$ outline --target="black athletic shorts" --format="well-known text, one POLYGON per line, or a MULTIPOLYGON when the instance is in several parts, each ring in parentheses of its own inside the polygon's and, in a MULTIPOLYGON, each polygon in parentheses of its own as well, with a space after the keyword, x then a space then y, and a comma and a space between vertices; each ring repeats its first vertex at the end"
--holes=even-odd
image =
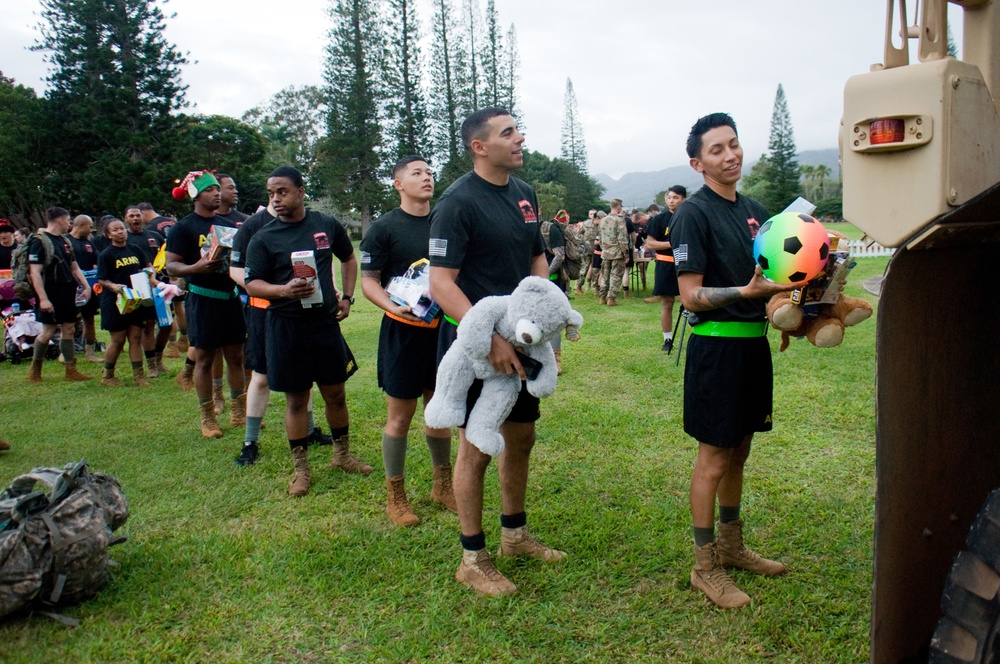
POLYGON ((244 344, 246 337, 246 327, 244 319, 243 304, 236 298, 225 300, 189 293, 186 303, 187 327, 190 345, 198 349, 213 350, 227 346, 244 344))
POLYGON ((747 338, 714 337, 692 334, 689 338, 685 370, 684 397, 684 431, 699 442, 722 448, 736 448, 747 434, 772 430, 772 401, 773 379, 770 347, 766 336, 747 338))
POLYGON ((266 318, 266 350, 268 362, 268 382, 271 390, 289 393, 307 392, 314 385, 334 385, 344 383, 357 369, 357 365, 340 331, 339 324, 333 316, 321 319, 303 319, 276 315, 269 309, 266 318))
POLYGON ((674 262, 655 260, 655 266, 653 296, 675 297, 679 295, 679 289, 676 271, 674 262))
POLYGON ((267 374, 268 370, 266 348, 266 323, 267 309, 246 305, 245 310, 245 318, 247 334, 244 357, 245 367, 261 374, 267 374))
POLYGON ((56 324, 73 323, 77 320, 78 314, 76 302, 76 282, 69 284, 60 284, 56 286, 45 284, 46 292, 54 310, 53 312, 45 312, 36 307, 36 321, 45 324, 56 324))
POLYGON ((101 296, 100 300, 101 320, 101 329, 111 332, 119 332, 125 330, 131 326, 142 328, 145 323, 145 312, 140 307, 127 314, 121 314, 118 309, 114 298, 101 296))
POLYGON ((602 258, 601 254, 594 253, 592 259, 592 266, 595 270, 599 270, 601 266, 602 262, 602 258))
POLYGON ((380 331, 377 364, 377 376, 378 384, 388 396, 400 399, 419 399, 426 390, 434 390, 437 367, 438 328, 430 328, 411 325, 383 316, 380 331))
POLYGON ((96 294, 95 295, 92 290, 91 297, 84 306, 77 307, 79 314, 84 317, 94 317, 100 310, 100 296, 96 294))
MULTIPOLYGON (((537 421, 540 417, 540 400, 532 395, 527 390, 526 384, 523 380, 517 400, 505 421, 520 423, 531 423, 537 421)), ((438 340, 438 364, 457 337, 457 327, 444 320, 441 325, 438 340)), ((482 389, 482 381, 477 379, 473 383, 468 392, 466 404, 467 417, 480 396, 482 389)), ((468 419, 459 427, 464 429, 468 419)))

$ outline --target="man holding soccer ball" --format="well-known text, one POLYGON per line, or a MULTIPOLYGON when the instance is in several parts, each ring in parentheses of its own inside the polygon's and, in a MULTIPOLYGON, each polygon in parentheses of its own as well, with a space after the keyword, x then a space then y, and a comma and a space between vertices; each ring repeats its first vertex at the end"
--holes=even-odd
POLYGON ((704 186, 679 207, 670 229, 681 300, 691 314, 692 334, 687 351, 684 396, 684 430, 698 441, 698 452, 691 480, 690 499, 695 545, 695 562, 690 583, 721 608, 736 608, 748 605, 751 599, 730 580, 725 567, 736 567, 773 577, 786 569, 783 563, 765 559, 743 545, 740 511, 744 472, 754 433, 772 429, 772 364, 766 332, 765 304, 772 294, 793 289, 801 284, 776 284, 765 279, 753 258, 753 237, 768 215, 760 203, 736 193, 744 156, 733 119, 726 113, 714 113, 700 118, 691 129, 686 145, 691 166, 704 177, 704 186), (715 537, 715 502, 719 502, 719 534, 715 537))

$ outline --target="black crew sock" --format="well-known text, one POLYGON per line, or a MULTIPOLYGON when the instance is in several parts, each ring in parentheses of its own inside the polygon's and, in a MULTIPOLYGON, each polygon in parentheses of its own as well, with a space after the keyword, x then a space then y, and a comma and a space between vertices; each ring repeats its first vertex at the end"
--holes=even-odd
POLYGON ((478 551, 486 548, 485 534, 481 531, 478 535, 470 536, 460 535, 460 541, 463 548, 468 551, 478 551))
POLYGON ((722 523, 730 523, 740 519, 740 511, 741 509, 739 504, 732 507, 719 505, 719 521, 722 523))
POLYGON ((701 547, 714 541, 715 537, 714 527, 701 528, 697 527, 693 527, 694 541, 696 546, 701 547))
POLYGON ((526 526, 526 512, 523 512, 511 515, 501 514, 500 518, 501 524, 503 528, 514 529, 526 526))
POLYGON ((303 448, 308 448, 308 438, 301 438, 299 439, 288 439, 289 444, 291 449, 293 450, 300 447, 303 448))

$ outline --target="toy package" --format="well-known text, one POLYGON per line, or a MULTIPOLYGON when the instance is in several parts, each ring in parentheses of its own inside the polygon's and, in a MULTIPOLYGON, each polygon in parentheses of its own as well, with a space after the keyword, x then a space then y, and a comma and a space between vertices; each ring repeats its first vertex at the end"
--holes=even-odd
POLYGON ((301 305, 304 309, 323 305, 323 295, 321 287, 316 281, 317 273, 315 257, 313 250, 291 252, 291 259, 294 277, 305 279, 315 285, 313 292, 309 297, 300 300, 301 305))
POLYGON ((387 286, 386 291, 392 301, 397 304, 409 307, 412 315, 429 324, 440 312, 440 307, 431 296, 429 289, 429 260, 421 259, 412 264, 404 275, 393 277, 387 286))
POLYGON ((214 260, 226 257, 229 253, 233 246, 233 241, 238 229, 224 226, 213 225, 210 229, 206 242, 201 249, 203 256, 208 256, 210 260, 214 260))
POLYGON ((846 248, 846 242, 842 242, 845 248, 841 250, 842 238, 831 234, 829 255, 825 269, 803 288, 792 291, 790 301, 803 307, 805 317, 812 318, 817 315, 820 304, 836 304, 841 295, 841 285, 856 265, 856 260, 851 257, 850 252, 846 248))

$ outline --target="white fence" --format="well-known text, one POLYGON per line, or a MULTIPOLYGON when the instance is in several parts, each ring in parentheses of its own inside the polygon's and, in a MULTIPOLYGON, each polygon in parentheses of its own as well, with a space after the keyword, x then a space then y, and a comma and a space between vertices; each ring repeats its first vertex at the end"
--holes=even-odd
POLYGON ((859 240, 853 240, 846 243, 853 258, 861 258, 891 256, 896 249, 884 247, 870 240, 863 241, 859 240))

